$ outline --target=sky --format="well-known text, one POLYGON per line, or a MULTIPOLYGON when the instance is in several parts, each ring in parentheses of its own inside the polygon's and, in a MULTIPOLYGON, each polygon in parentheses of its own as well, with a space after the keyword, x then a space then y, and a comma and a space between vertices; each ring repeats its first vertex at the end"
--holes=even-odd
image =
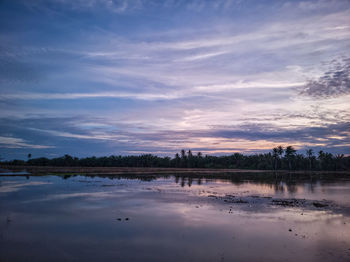
POLYGON ((271 151, 272 147, 292 145, 302 154, 307 148, 350 155, 350 1, 336 0, 305 1, 227 0, 208 1, 190 0, 0 0, 0 156, 5 159, 26 159, 29 152, 34 157, 56 157, 66 154, 77 156, 130 155, 150 153, 162 156, 171 156, 183 149, 215 155, 224 155, 236 152, 251 154, 271 151))

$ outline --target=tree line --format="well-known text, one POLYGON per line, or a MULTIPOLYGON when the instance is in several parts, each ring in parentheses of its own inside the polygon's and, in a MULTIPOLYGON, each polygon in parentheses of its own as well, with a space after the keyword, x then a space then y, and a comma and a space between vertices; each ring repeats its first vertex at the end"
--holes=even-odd
POLYGON ((195 154, 190 150, 187 151, 183 150, 172 158, 168 157, 161 157, 150 154, 144 154, 137 156, 132 155, 128 156, 115 155, 100 157, 91 157, 81 158, 73 157, 67 154, 61 157, 49 159, 44 157, 31 159, 31 154, 28 154, 28 160, 14 160, 2 162, 3 164, 10 165, 50 166, 70 166, 93 167, 162 167, 185 168, 217 168, 240 169, 269 170, 323 170, 327 171, 344 170, 350 170, 350 156, 345 156, 342 154, 332 154, 321 150, 316 153, 311 149, 307 149, 304 154, 297 153, 293 146, 282 147, 278 146, 268 153, 246 155, 239 153, 223 156, 213 156, 207 155, 203 156, 201 152, 195 154))

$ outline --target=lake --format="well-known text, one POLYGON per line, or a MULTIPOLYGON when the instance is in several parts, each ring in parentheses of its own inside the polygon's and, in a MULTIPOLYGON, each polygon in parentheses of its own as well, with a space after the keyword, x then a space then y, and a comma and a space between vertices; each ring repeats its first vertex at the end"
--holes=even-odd
POLYGON ((0 261, 300 261, 350 261, 350 179, 344 178, 333 179, 316 177, 296 178, 288 176, 278 176, 267 179, 233 178, 223 176, 219 178, 207 176, 165 176, 113 177, 73 175, 59 176, 55 175, 39 176, 11 176, 0 176, 0 261))

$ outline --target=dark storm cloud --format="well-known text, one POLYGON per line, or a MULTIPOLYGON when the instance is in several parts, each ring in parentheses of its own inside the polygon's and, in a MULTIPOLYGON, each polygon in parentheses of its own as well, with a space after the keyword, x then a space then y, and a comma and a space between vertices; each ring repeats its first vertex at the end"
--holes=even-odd
POLYGON ((329 66, 329 70, 322 75, 319 79, 313 80, 308 81, 306 85, 302 89, 299 94, 310 96, 316 98, 322 98, 335 97, 343 95, 346 95, 350 93, 350 58, 344 58, 340 61, 336 60, 331 61, 329 66))
MULTIPOLYGON (((337 136, 346 132, 350 129, 350 123, 342 123, 338 124, 334 124, 321 127, 303 127, 295 129, 278 129, 277 127, 264 125, 248 125, 240 126, 235 130, 217 130, 212 132, 211 135, 215 137, 219 137, 236 139, 259 140, 286 141, 300 141, 306 143, 311 143, 319 141, 319 139, 327 139, 332 136, 337 136)), ((348 141, 350 141, 348 133, 344 138, 348 141)))

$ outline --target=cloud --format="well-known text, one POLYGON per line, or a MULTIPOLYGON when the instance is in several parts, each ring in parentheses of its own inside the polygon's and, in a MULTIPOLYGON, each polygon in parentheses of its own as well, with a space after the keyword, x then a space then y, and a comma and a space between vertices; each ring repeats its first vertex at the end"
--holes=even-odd
POLYGON ((225 91, 233 89, 240 89, 259 88, 267 88, 265 89, 274 88, 286 88, 297 87, 305 84, 301 82, 248 82, 244 82, 240 81, 240 82, 230 84, 214 85, 202 86, 198 86, 194 87, 199 91, 216 92, 225 91))
POLYGON ((1 121, 7 124, 0 123, 4 132, 12 131, 18 137, 26 137, 35 142, 29 143, 24 140, 7 136, 3 133, 0 138, 5 147, 10 149, 29 148, 44 149, 50 147, 38 145, 40 141, 48 141, 56 147, 54 152, 61 154, 67 153, 80 156, 117 154, 158 153, 164 155, 171 155, 183 148, 210 154, 227 154, 235 152, 244 152, 249 153, 266 152, 278 144, 286 145, 290 144, 299 149, 306 147, 321 148, 327 151, 349 153, 346 145, 350 144, 350 126, 349 122, 326 124, 322 126, 288 126, 281 127, 277 124, 261 122, 239 123, 230 126, 210 125, 200 122, 200 125, 194 125, 188 128, 174 129, 158 125, 148 126, 141 122, 131 122, 115 119, 101 118, 95 118, 84 116, 66 118, 39 118, 17 119, 5 119, 1 121))
POLYGON ((0 101, 17 100, 63 100, 86 99, 97 98, 101 99, 110 98, 121 98, 141 100, 151 101, 158 100, 170 100, 183 98, 187 98, 195 96, 207 96, 213 93, 229 92, 238 89, 252 90, 257 89, 283 89, 301 86, 305 83, 297 82, 266 82, 262 81, 260 82, 238 81, 238 82, 214 85, 210 85, 194 86, 189 89, 175 90, 167 90, 165 93, 160 87, 152 92, 125 92, 121 91, 107 92, 81 93, 27 93, 29 92, 6 93, 0 94, 0 101))
POLYGON ((165 100, 178 98, 179 97, 175 94, 148 93, 142 93, 120 92, 101 92, 97 93, 24 93, 8 94, 4 94, 0 95, 0 100, 3 99, 5 100, 10 99, 38 100, 67 99, 65 100, 76 99, 100 98, 124 98, 144 100, 165 100))
POLYGON ((305 86, 300 89, 300 94, 308 96, 315 98, 328 98, 341 96, 350 94, 350 58, 344 58, 340 60, 332 60, 329 64, 329 70, 316 80, 309 80, 305 86))
POLYGON ((209 1, 187 0, 186 1, 180 0, 169 1, 147 0, 33 0, 29 1, 24 1, 25 5, 32 8, 37 8, 45 4, 50 6, 50 8, 56 8, 61 7, 68 8, 74 10, 96 10, 96 8, 102 8, 110 12, 119 13, 132 12, 132 11, 150 8, 171 9, 180 7, 186 10, 194 12, 200 12, 208 9, 220 10, 224 10, 235 5, 241 4, 242 0, 223 0, 209 1))
POLYGON ((175 61, 183 61, 181 62, 191 61, 202 60, 215 57, 218 56, 223 55, 229 53, 226 51, 218 51, 220 52, 207 53, 203 53, 196 55, 185 57, 175 61))
POLYGON ((33 144, 29 144, 28 142, 21 138, 9 137, 0 136, 0 143, 1 147, 8 148, 26 148, 41 149, 54 148, 54 146, 43 145, 33 144))
POLYGON ((24 5, 30 8, 43 9, 41 8, 52 9, 58 9, 62 8, 69 9, 77 11, 83 11, 96 10, 96 8, 103 9, 110 12, 119 13, 123 13, 127 11, 130 11, 138 9, 142 7, 144 0, 32 0, 30 1, 23 1, 24 5))
POLYGON ((284 128, 280 128, 274 125, 258 124, 250 124, 239 126, 232 130, 233 129, 228 128, 224 130, 216 130, 212 132, 212 135, 215 136, 227 138, 243 138, 249 140, 260 140, 262 139, 274 141, 295 141, 308 144, 309 143, 317 143, 323 139, 328 142, 333 139, 338 139, 350 141, 350 133, 347 131, 350 130, 350 123, 340 123, 338 124, 333 124, 316 127, 306 127, 284 128))

